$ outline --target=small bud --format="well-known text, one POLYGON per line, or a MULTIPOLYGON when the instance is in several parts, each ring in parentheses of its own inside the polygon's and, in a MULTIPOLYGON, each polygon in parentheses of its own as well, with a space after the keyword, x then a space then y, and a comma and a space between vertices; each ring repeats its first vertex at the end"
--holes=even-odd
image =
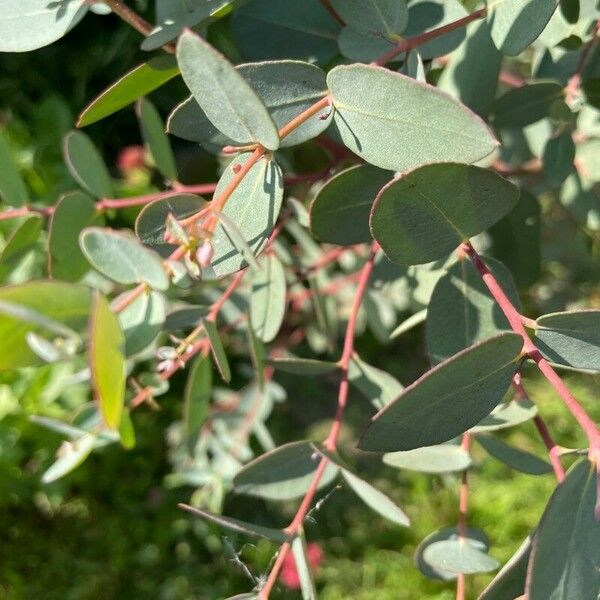
POLYGON ((211 265, 214 252, 213 246, 209 240, 206 240, 196 251, 196 258, 197 262, 201 267, 205 268, 211 265))
POLYGON ((242 167, 241 166, 239 163, 237 163, 232 166, 232 172, 236 174, 240 172, 242 167))

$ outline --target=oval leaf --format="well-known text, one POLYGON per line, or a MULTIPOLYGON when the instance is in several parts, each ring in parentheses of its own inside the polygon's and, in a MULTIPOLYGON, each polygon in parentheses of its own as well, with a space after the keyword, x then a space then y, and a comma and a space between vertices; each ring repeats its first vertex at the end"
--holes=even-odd
POLYGON ((336 12, 345 23, 360 33, 377 37, 389 37, 400 33, 405 29, 408 22, 408 9, 404 0, 331 0, 331 4, 336 12))
POLYGON ((165 128, 161 116, 152 103, 147 98, 142 98, 137 102, 136 110, 140 124, 143 139, 153 158, 157 168, 164 177, 171 180, 176 180, 178 174, 174 156, 170 144, 169 140, 165 133, 165 128))
POLYGON ((67 2, 34 0, 4 0, 2 4, 2 11, 0 15, 0 52, 24 52, 34 50, 50 44, 62 37, 83 18, 88 8, 86 0, 71 0, 67 2))
POLYGON ((489 435, 477 435, 476 439, 490 455, 512 468, 525 473, 533 475, 542 475, 552 472, 552 468, 550 464, 534 455, 530 453, 511 446, 507 444, 499 438, 489 435))
POLYGON ((83 252, 92 266, 106 276, 115 281, 124 284, 131 284, 145 282, 156 290, 166 290, 169 286, 169 279, 160 259, 154 252, 141 245, 133 235, 108 229, 93 227, 84 229, 80 236, 80 245, 83 252))
POLYGON ((73 131, 66 135, 63 141, 63 152, 66 165, 74 179, 89 193, 98 198, 110 198, 113 194, 111 178, 100 154, 88 136, 78 131, 73 131))
MULTIPOLYGON (((235 68, 254 89, 267 108, 277 128, 282 127, 327 94, 326 76, 324 72, 314 65, 298 61, 284 60, 240 65, 235 68), (283 81, 287 82, 285 86, 281 86, 283 81)), ((223 146, 237 143, 216 129, 192 96, 176 107, 169 117, 167 131, 185 139, 200 143, 211 152, 219 152, 223 146)), ((318 135, 329 126, 332 114, 331 108, 326 107, 321 115, 316 115, 301 125, 282 140, 279 146, 286 147, 301 143, 318 135)), ((252 139, 248 137, 243 143, 251 143, 252 139)))
POLYGON ((48 243, 49 249, 49 271, 52 276, 61 279, 71 281, 78 281, 89 269, 89 263, 79 247, 79 235, 84 228, 91 225, 97 217, 96 207, 92 198, 85 193, 76 191, 63 196, 56 206, 50 222, 48 243))
POLYGON ((335 108, 334 121, 342 140, 351 150, 371 164, 386 169, 405 171, 428 162, 443 161, 474 162, 490 154, 498 144, 483 121, 457 102, 428 84, 419 83, 410 78, 380 67, 361 65, 337 66, 328 73, 327 80, 335 108))
POLYGON ((278 333, 284 318, 286 306, 286 289, 285 272, 283 266, 275 254, 271 253, 260 258, 259 264, 261 269, 256 272, 252 280, 252 289, 250 299, 250 323, 259 339, 266 343, 272 341, 278 333))
POLYGON ((553 313, 539 317, 536 321, 537 326, 535 330, 537 347, 548 360, 559 365, 576 369, 600 371, 600 310, 582 310, 553 313))
POLYGON ((174 56, 162 55, 154 57, 147 62, 139 65, 124 75, 108 87, 83 110, 77 122, 77 127, 84 127, 100 120, 112 114, 133 103, 139 98, 148 94, 180 73, 174 56))
POLYGON ((387 496, 363 480, 344 469, 341 474, 343 478, 349 486, 367 506, 385 518, 399 525, 407 527, 410 525, 410 520, 404 512, 387 496))
POLYGON ((42 482, 48 484, 61 478, 82 464, 95 447, 97 439, 95 435, 91 434, 86 434, 81 437, 71 442, 63 442, 59 450, 59 455, 57 459, 44 473, 42 477, 42 482))
MULTIPOLYGON (((238 472, 233 481, 235 491, 245 494, 275 500, 287 500, 302 497, 309 487, 322 456, 309 441, 300 441, 286 444, 264 454, 251 462, 238 472)), ((338 467, 330 463, 327 467, 320 481, 319 488, 326 486, 335 478, 338 472, 338 467)))
POLYGON ((454 438, 473 426, 492 410, 502 398, 511 383, 523 343, 522 337, 513 333, 504 333, 475 345, 457 354, 426 373, 419 379, 404 390, 401 395, 374 416, 372 421, 359 442, 359 448, 366 451, 389 452, 412 449, 439 444, 454 438))
POLYGON ((528 587, 527 591, 529 600, 565 600, 595 598, 600 587, 600 572, 597 567, 600 562, 600 527, 594 516, 594 508, 596 501, 596 478, 595 467, 586 460, 581 460, 572 467, 563 482, 557 487, 549 501, 534 538, 529 567, 528 587))
POLYGON ((19 207, 29 203, 29 195, 23 179, 14 162, 5 134, 0 129, 0 199, 12 206, 19 207))
POLYGON ((227 59, 201 38, 190 31, 185 31, 180 37, 177 46, 177 59, 183 79, 198 103, 213 124, 226 135, 241 143, 247 143, 248 137, 254 142, 259 143, 272 151, 279 147, 279 137, 277 129, 265 106, 252 87, 235 69, 227 59))
POLYGON ((90 319, 89 359, 93 392, 105 424, 109 429, 118 429, 124 404, 125 388, 125 366, 124 347, 125 339, 116 315, 112 312, 106 299, 97 291, 94 297, 90 319))
POLYGON ((337 174, 326 182, 319 190, 310 207, 310 230, 315 237, 324 242, 345 245, 349 245, 370 242, 372 238, 369 228, 369 217, 372 205, 379 191, 392 177, 393 173, 368 165, 359 165, 348 169, 337 174), (340 227, 340 218, 344 219, 344 226, 340 227))
MULTIPOLYGON (((222 211, 237 227, 248 244, 255 256, 259 254, 268 240, 279 214, 283 197, 283 178, 279 165, 271 159, 262 158, 253 166, 229 198, 222 211)), ((223 277, 239 270, 247 264, 241 253, 231 239, 223 225, 219 223, 212 239, 214 251, 212 266, 216 277, 223 277)), ((231 167, 227 167, 219 182, 213 198, 218 198, 227 187, 235 175, 231 167)), ((235 164, 243 165, 249 157, 247 153, 234 160, 235 164)))
POLYGON ((385 254, 395 263, 405 265, 421 264, 443 258, 463 242, 487 229, 510 211, 516 205, 519 195, 518 188, 492 171, 473 166, 454 163, 443 163, 423 166, 391 182, 382 189, 376 200, 372 210, 370 224, 373 237, 380 243, 385 254), (447 194, 450 188, 453 194, 447 194))
POLYGON ((435 446, 431 446, 402 452, 396 452, 384 454, 383 458, 383 462, 388 465, 397 468, 412 470, 427 473, 444 473, 462 471, 467 469, 471 464, 471 458, 469 453, 458 445, 449 443, 435 446))
POLYGON ((131 356, 140 352, 148 347, 157 337, 161 333, 166 316, 166 309, 164 297, 159 293, 152 291, 140 296, 119 313, 119 320, 125 336, 125 355, 131 356))
POLYGON ((519 54, 533 42, 541 33, 557 8, 558 0, 502 0, 492 5, 488 13, 488 19, 491 24, 491 36, 498 49, 506 55, 515 56, 519 54))

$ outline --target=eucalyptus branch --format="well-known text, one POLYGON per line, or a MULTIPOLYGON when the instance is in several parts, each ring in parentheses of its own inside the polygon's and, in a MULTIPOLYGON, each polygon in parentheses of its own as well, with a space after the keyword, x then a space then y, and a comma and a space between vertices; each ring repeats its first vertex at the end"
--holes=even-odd
POLYGON ((597 463, 600 461, 600 430, 569 390, 564 382, 544 357, 527 334, 521 316, 508 298, 498 282, 471 244, 467 242, 462 247, 479 273, 490 292, 505 315, 513 331, 521 335, 524 342, 524 351, 527 356, 534 361, 541 372, 553 387, 587 436, 590 446, 590 459, 597 463))
MULTIPOLYGON (((354 352, 354 341, 357 319, 373 268, 375 259, 379 249, 377 242, 373 242, 369 256, 361 271, 346 329, 341 357, 338 363, 341 371, 341 380, 339 386, 337 408, 335 417, 324 445, 330 452, 335 452, 343 418, 346 409, 349 389, 348 372, 350 361, 354 352)), ((310 485, 292 521, 285 531, 291 538, 298 534, 311 507, 320 482, 329 462, 328 458, 322 457, 316 470, 310 485)), ((265 584, 259 593, 259 600, 267 600, 276 582, 284 560, 291 547, 290 542, 285 542, 281 547, 265 584)))
POLYGON ((487 13, 486 8, 477 10, 466 16, 453 22, 416 36, 402 40, 395 47, 383 54, 372 62, 373 65, 382 66, 389 62, 401 53, 408 52, 440 36, 465 26, 474 21, 485 17, 487 13))
MULTIPOLYGON (((534 423, 539 434, 546 447, 551 464, 556 478, 559 483, 565 478, 565 472, 560 459, 560 448, 554 440, 546 424, 538 413, 534 418, 534 423)), ((520 373, 516 373, 513 379, 513 386, 515 390, 517 398, 521 400, 530 399, 522 383, 522 378, 520 373)))

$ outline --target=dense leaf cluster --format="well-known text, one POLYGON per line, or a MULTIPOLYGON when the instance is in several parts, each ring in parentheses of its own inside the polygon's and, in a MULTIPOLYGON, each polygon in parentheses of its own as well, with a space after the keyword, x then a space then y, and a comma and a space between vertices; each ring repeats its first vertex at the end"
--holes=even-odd
POLYGON ((135 445, 135 411, 159 404, 173 374, 186 369, 187 380, 170 447, 173 482, 196 490, 184 510, 227 530, 268 539, 280 546, 266 579, 238 598, 269 598, 287 554, 294 556, 303 598, 317 598, 303 529, 320 493, 341 483, 377 514, 400 526, 411 526, 408 516, 392 499, 354 472, 358 451, 376 453, 388 467, 436 474, 460 475, 459 524, 433 532, 416 548, 415 565, 428 577, 457 582, 457 598, 465 599, 465 575, 497 570, 485 533, 467 525, 468 480, 473 471, 472 442, 513 469, 537 476, 553 473, 558 484, 539 523, 482 595, 481 600, 514 598, 594 600, 600 587, 600 501, 597 497, 600 431, 554 369, 600 373, 600 311, 590 299, 584 307, 558 306, 533 320, 521 314, 542 281, 542 215, 550 222, 555 212, 567 214, 587 262, 598 254, 600 223, 598 193, 598 7, 590 0, 500 0, 485 7, 456 0, 157 1, 155 27, 119 0, 93 4, 80 0, 5 0, 0 20, 0 51, 26 52, 59 40, 91 11, 120 16, 144 35, 142 49, 154 53, 91 101, 63 141, 64 162, 74 181, 73 190, 40 204, 16 167, 7 136, 0 132, 0 219, 10 221, 0 255, 0 370, 11 371, 48 364, 69 364, 74 378, 88 386, 90 401, 68 422, 42 417, 35 422, 62 434, 66 439, 41 480, 48 484, 66 475, 107 444, 135 445), (147 158, 161 189, 141 196, 122 195, 98 148, 82 129, 134 104, 147 158), (331 401, 332 423, 326 438, 276 444, 266 422, 282 401, 302 402, 302 376, 338 382, 337 406, 331 401), (391 374, 362 360, 354 340, 368 331, 383 345, 425 322, 425 343, 432 368, 405 387, 391 374), (534 366, 550 382, 587 437, 588 448, 564 449, 552 438, 525 387, 534 366), (274 501, 298 501, 297 513, 285 529, 270 528, 221 515, 223 493, 229 491, 274 501), (214 184, 181 184, 177 155, 168 134, 194 143, 194 151, 217 157, 220 178, 214 184), (340 456, 340 435, 351 387, 371 401, 376 412, 354 441, 354 455, 340 456), (533 420, 548 449, 549 461, 506 443, 497 432, 533 420), (147 95, 180 76, 191 95, 174 105, 165 123, 147 95), (285 390, 276 380, 279 370, 298 377, 298 386, 285 390), (133 227, 120 227, 119 212, 137 207, 133 227), (563 463, 571 454, 577 459, 565 474, 563 463))

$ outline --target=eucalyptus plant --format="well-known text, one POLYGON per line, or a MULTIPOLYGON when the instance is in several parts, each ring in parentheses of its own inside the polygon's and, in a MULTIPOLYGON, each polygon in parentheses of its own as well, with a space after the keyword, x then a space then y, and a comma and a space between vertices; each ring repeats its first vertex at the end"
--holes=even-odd
POLYGON ((187 372, 179 420, 170 438, 171 482, 193 490, 184 511, 228 530, 273 541, 273 557, 268 574, 239 598, 270 598, 288 554, 294 556, 304 599, 317 598, 303 529, 307 518, 334 486, 345 485, 380 517, 406 528, 411 524, 404 510, 355 471, 356 456, 366 451, 395 469, 459 476, 459 521, 430 534, 416 549, 415 564, 427 577, 456 582, 458 600, 466 598, 466 575, 500 570, 479 599, 594 600, 600 588, 599 428, 561 378, 563 370, 600 373, 600 310, 592 305, 525 317, 522 303, 542 276, 540 219, 556 210, 569 216, 591 262, 600 249, 600 203, 597 196, 599 135, 599 8, 592 0, 496 0, 486 4, 468 0, 155 0, 155 26, 122 0, 3 0, 0 18, 0 51, 23 52, 46 46, 91 19, 120 17, 141 33, 147 61, 130 69, 86 106, 63 143, 64 162, 78 187, 47 203, 37 200, 15 165, 7 137, 0 132, 0 218, 13 224, 0 253, 0 370, 11 371, 53 363, 70 364, 69 380, 87 384, 90 401, 68 423, 41 416, 35 422, 63 434, 65 441, 42 479, 45 484, 65 476, 104 445, 134 446, 136 413, 157 406, 174 373, 187 372), (557 485, 541 518, 512 559, 502 568, 489 552, 490 540, 467 515, 472 443, 479 444, 489 456, 531 476, 553 473, 557 485), (150 194, 123 197, 86 127, 133 105, 160 189, 150 194), (336 380, 338 397, 318 399, 331 404, 332 425, 323 440, 274 441, 267 424, 282 402, 311 402, 302 396, 302 378, 336 380), (386 354, 419 326, 432 367, 406 387, 377 364, 367 364, 355 349, 356 338, 373 334, 386 354), (555 441, 526 385, 535 368, 545 377, 587 437, 587 447, 566 449, 555 441), (297 512, 286 528, 264 527, 221 514, 223 494, 231 491, 272 501, 297 501, 297 512), (219 175, 214 183, 182 184, 171 135, 193 142, 195 151, 218 157, 219 175), (373 416, 342 457, 338 449, 351 387, 373 404, 373 416), (548 451, 547 460, 506 443, 496 433, 532 419, 548 451), (190 95, 175 100, 166 122, 147 96, 177 77, 182 79, 190 95), (117 226, 121 210, 137 210, 134 229, 117 226), (291 372, 298 382, 288 391, 276 381, 278 371, 291 372))

